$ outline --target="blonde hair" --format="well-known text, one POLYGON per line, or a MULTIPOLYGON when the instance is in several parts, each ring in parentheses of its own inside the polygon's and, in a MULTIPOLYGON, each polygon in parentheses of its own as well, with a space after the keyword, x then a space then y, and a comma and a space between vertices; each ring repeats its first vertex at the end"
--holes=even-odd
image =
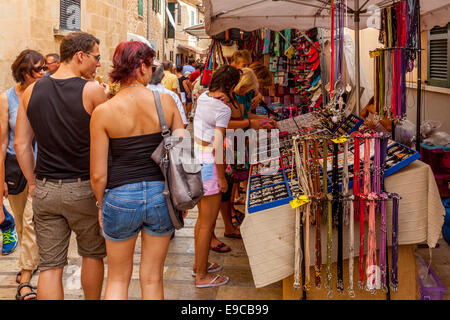
POLYGON ((249 68, 251 68, 254 72, 257 78, 260 82, 262 87, 266 87, 264 88, 271 87, 273 84, 273 80, 271 71, 265 66, 259 62, 255 62, 250 65, 249 68))
POLYGON ((242 70, 241 68, 242 74, 239 82, 236 86, 234 90, 235 93, 238 93, 242 87, 245 87, 251 89, 259 90, 259 85, 258 80, 255 74, 252 69, 248 68, 243 68, 242 70))
POLYGON ((232 56, 232 62, 238 63, 238 60, 244 60, 250 64, 252 62, 252 58, 250 53, 249 51, 244 49, 245 50, 239 50, 234 52, 232 56))

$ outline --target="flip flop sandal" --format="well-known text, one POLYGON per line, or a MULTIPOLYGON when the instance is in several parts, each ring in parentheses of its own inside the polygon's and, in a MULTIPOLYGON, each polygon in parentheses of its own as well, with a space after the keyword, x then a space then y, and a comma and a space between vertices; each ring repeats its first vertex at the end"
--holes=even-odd
MULTIPOLYGON (((211 263, 210 263, 207 269, 207 273, 215 273, 220 271, 224 268, 222 266, 216 263, 211 263), (214 268, 212 268, 212 267, 216 264, 218 266, 214 268)), ((194 271, 192 271, 192 276, 194 277, 196 276, 196 272, 194 271)))
POLYGON ((37 296, 36 292, 33 291, 33 287, 30 283, 26 282, 28 283, 23 283, 18 286, 16 297, 16 300, 37 300, 37 296), (31 292, 24 294, 23 296, 21 295, 20 294, 21 289, 23 288, 26 287, 30 288, 31 292), (34 297, 29 299, 25 299, 30 296, 33 295, 34 297))
POLYGON ((225 276, 224 275, 225 280, 221 281, 222 282, 214 283, 222 276, 220 275, 216 275, 208 284, 198 285, 196 283, 196 287, 199 288, 206 288, 215 287, 227 284, 229 281, 230 280, 229 277, 225 276))
POLYGON ((217 245, 210 249, 212 250, 219 253, 223 253, 230 252, 231 250, 231 248, 224 243, 222 241, 221 243, 217 245), (222 250, 222 248, 225 248, 223 247, 228 247, 228 249, 222 250))
POLYGON ((241 234, 235 234, 231 233, 233 234, 224 234, 225 237, 229 238, 238 239, 242 239, 242 238, 241 234))

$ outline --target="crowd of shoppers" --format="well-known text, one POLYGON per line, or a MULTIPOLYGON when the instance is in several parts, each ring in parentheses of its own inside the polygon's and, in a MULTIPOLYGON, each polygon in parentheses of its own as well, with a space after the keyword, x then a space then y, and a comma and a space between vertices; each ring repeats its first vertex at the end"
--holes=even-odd
MULTIPOLYGON (((163 271, 170 240, 175 230, 163 195, 164 177, 159 166, 149 157, 163 140, 156 107, 159 100, 171 134, 184 135, 186 126, 193 124, 195 155, 202 164, 203 197, 198 204, 199 213, 195 227, 195 260, 192 271, 196 288, 214 287, 226 284, 230 278, 216 273, 224 268, 215 262, 208 262, 209 251, 228 252, 231 248, 217 239, 214 232, 217 215, 221 212, 225 227, 225 237, 241 239, 239 228, 243 216, 237 218, 234 207, 240 184, 248 178, 248 163, 230 168, 223 160, 224 148, 230 147, 231 142, 224 139, 226 129, 263 129, 260 117, 252 113, 260 98, 259 87, 272 85, 264 67, 252 63, 248 51, 237 51, 230 64, 224 65, 214 72, 209 86, 201 85, 201 78, 204 65, 191 58, 185 66, 175 66, 169 61, 157 62, 153 49, 141 42, 132 41, 120 43, 115 50, 109 79, 120 88, 114 94, 95 80, 96 69, 100 66, 100 41, 89 33, 75 31, 64 38, 60 46, 60 54, 51 53, 44 56, 35 50, 23 50, 11 66, 13 78, 18 83, 0 95, 0 131, 1 135, 0 170, 0 194, 8 198, 14 217, 4 208, 1 196, 0 225, 3 236, 3 254, 10 254, 20 244, 19 271, 16 278, 18 285, 16 299, 64 299, 63 270, 66 265, 71 231, 76 234, 78 253, 82 258, 81 281, 85 299, 100 299, 103 282, 105 256, 109 264, 104 299, 126 299, 133 270, 133 259, 137 237, 141 236, 141 256, 139 276, 143 299, 164 299, 163 271), (37 290, 30 284, 31 276, 39 269, 37 290), (191 109, 193 101, 197 107, 191 109)), ((277 126, 269 122, 268 129, 277 126)))

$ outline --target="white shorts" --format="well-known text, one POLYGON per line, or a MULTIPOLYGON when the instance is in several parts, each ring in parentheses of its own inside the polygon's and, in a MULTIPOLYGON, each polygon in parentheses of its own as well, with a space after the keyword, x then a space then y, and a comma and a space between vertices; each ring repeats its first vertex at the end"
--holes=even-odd
POLYGON ((181 98, 182 103, 185 104, 186 102, 186 92, 180 92, 181 98))

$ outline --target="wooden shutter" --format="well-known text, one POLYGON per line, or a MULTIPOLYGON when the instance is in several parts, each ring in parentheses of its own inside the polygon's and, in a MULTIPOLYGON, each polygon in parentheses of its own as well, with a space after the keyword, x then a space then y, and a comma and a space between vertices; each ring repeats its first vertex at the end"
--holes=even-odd
POLYGON ((60 29, 75 31, 81 30, 81 0, 60 0, 60 29))
POLYGON ((449 39, 450 29, 450 23, 444 27, 435 27, 429 31, 428 46, 428 83, 433 86, 436 86, 450 88, 450 65, 449 61, 450 45, 449 39))
POLYGON ((144 11, 143 0, 138 0, 138 15, 141 17, 145 16, 144 15, 144 11))
POLYGON ((178 2, 177 13, 177 24, 181 24, 182 22, 182 9, 181 4, 182 3, 178 2))

